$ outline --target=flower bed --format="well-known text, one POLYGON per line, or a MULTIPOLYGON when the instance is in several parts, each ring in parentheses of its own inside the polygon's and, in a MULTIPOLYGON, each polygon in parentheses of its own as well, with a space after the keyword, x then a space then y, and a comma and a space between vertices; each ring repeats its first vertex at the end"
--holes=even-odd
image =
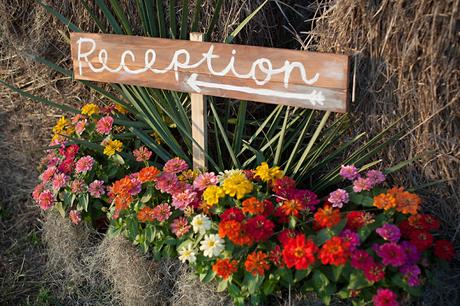
POLYGON ((430 280, 430 271, 440 262, 452 260, 455 251, 449 241, 435 237, 441 223, 434 216, 421 213, 421 200, 417 195, 399 187, 385 188, 385 174, 374 169, 361 174, 353 165, 341 166, 342 186, 321 199, 314 191, 299 188, 293 179, 284 175, 282 169, 262 163, 254 170, 229 170, 219 174, 190 169, 186 162, 176 157, 167 161, 160 170, 151 163, 152 153, 131 138, 122 141, 124 134, 113 125, 114 108, 102 109, 90 104, 82 107, 82 113, 73 117, 71 121, 61 118, 54 129, 57 134, 44 161, 46 168, 40 177, 41 182, 34 191, 34 198, 42 209, 55 209, 78 224, 82 220, 99 225, 108 225, 109 234, 123 235, 155 258, 176 257, 190 265, 203 283, 217 280, 217 292, 226 290, 236 304, 261 304, 270 295, 284 289, 316 292, 325 304, 329 304, 332 296, 351 300, 354 304, 397 305, 411 296, 420 296, 423 284, 430 280), (89 148, 68 142, 60 134, 75 142, 100 140, 100 146, 89 148))

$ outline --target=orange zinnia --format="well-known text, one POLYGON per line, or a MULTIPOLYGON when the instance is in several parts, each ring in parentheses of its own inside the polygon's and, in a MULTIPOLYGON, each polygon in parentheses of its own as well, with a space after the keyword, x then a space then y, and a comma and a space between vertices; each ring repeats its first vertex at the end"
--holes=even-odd
POLYGON ((261 251, 256 251, 258 252, 253 252, 249 254, 245 262, 245 266, 246 270, 255 276, 257 275, 264 276, 266 269, 267 271, 270 267, 268 261, 267 262, 268 255, 261 251))
POLYGON ((154 181, 155 178, 160 174, 160 170, 153 166, 149 166, 151 167, 146 167, 140 170, 138 178, 142 183, 154 181))
POLYGON ((226 279, 238 270, 238 262, 235 260, 231 260, 227 258, 225 259, 218 259, 214 265, 212 266, 212 270, 219 276, 224 279, 226 279))
POLYGON ((298 216, 300 211, 303 209, 302 203, 299 200, 295 199, 291 199, 293 200, 288 200, 284 201, 281 207, 281 211, 287 216, 298 216))
POLYGON ((244 213, 257 214, 262 214, 264 211, 264 204, 256 198, 254 197, 252 197, 247 199, 242 202, 242 210, 244 213))
POLYGON ((421 203, 421 201, 420 197, 415 194, 405 191, 403 192, 398 194, 396 198, 396 210, 404 214, 409 214, 414 215, 418 213, 418 210, 421 203))
POLYGON ((374 201, 373 205, 378 208, 381 209, 387 210, 396 206, 396 201, 393 195, 389 194, 390 193, 384 194, 383 193, 374 197, 374 201))
POLYGON ((236 245, 240 246, 247 245, 251 245, 253 241, 247 233, 242 223, 238 221, 234 220, 227 220, 220 222, 218 231, 219 237, 223 238, 227 237, 230 241, 236 245))
POLYGON ((323 228, 328 227, 328 228, 332 227, 336 225, 340 222, 340 213, 339 209, 333 209, 330 205, 326 205, 322 208, 318 209, 314 216, 315 221, 317 226, 321 228, 323 228))
POLYGON ((144 207, 137 213, 137 217, 140 222, 144 223, 148 221, 151 222, 155 220, 155 216, 154 209, 149 207, 144 207))

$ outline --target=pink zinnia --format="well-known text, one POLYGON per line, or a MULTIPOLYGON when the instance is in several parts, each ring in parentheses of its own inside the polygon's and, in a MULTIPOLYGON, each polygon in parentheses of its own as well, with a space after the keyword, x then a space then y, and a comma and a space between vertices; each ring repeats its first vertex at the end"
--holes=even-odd
POLYGON ((166 172, 171 173, 178 173, 188 169, 188 166, 186 162, 178 157, 174 157, 176 158, 171 159, 166 162, 164 168, 162 169, 166 172))
POLYGON ((196 198, 196 192, 194 192, 191 186, 187 186, 183 191, 176 193, 173 194, 172 199, 172 206, 176 208, 177 209, 183 210, 191 204, 196 198))
POLYGON ((373 282, 377 282, 384 279, 385 277, 385 267, 381 264, 372 262, 372 264, 366 267, 363 271, 365 276, 367 280, 373 282))
POLYGON ((400 239, 401 235, 399 228, 395 225, 390 224, 386 223, 381 227, 376 229, 377 234, 381 236, 384 239, 391 242, 396 242, 400 239))
POLYGON ((352 165, 342 165, 339 174, 344 178, 349 180, 353 180, 359 177, 359 175, 358 171, 356 167, 352 165))
POLYGON ((193 185, 195 188, 201 191, 205 190, 208 186, 213 185, 217 185, 218 181, 218 179, 216 175, 212 172, 208 172, 201 174, 194 180, 193 185))
POLYGON ((45 182, 44 184, 43 182, 39 184, 35 186, 35 187, 32 194, 33 199, 38 203, 40 194, 45 190, 45 182))
POLYGON ((105 193, 103 183, 104 185, 104 182, 100 180, 95 180, 89 185, 88 190, 88 191, 93 198, 99 198, 105 193))
POLYGON ((374 186, 380 184, 384 182, 386 178, 384 174, 380 171, 376 170, 369 170, 366 174, 367 179, 369 180, 371 185, 374 186))
POLYGON ((84 115, 81 114, 77 114, 71 118, 72 125, 73 124, 75 125, 77 122, 86 118, 84 115))
POLYGON ((372 187, 371 183, 370 185, 370 179, 360 177, 354 181, 353 184, 353 191, 357 193, 366 190, 364 191, 369 191, 372 187))
POLYGON ((348 203, 349 199, 349 195, 345 190, 341 189, 337 189, 336 191, 330 193, 328 200, 332 205, 333 207, 342 208, 343 206, 343 204, 348 203))
POLYGON ((87 119, 83 119, 85 120, 78 121, 75 125, 75 131, 77 135, 81 135, 85 130, 86 125, 87 121, 87 119))
POLYGON ((85 189, 86 186, 83 180, 79 179, 75 179, 75 180, 71 182, 71 190, 72 192, 77 194, 82 193, 86 190, 85 189))
POLYGON ((81 213, 79 211, 75 210, 71 210, 69 213, 69 217, 72 223, 76 225, 80 223, 81 221, 81 213))
POLYGON ((86 172, 91 170, 93 166, 94 162, 94 159, 90 156, 84 156, 77 161, 75 165, 75 169, 76 173, 86 173, 86 172))
POLYGON ((111 116, 107 116, 102 118, 96 123, 96 131, 101 134, 110 134, 112 127, 113 123, 113 119, 111 116))
POLYGON ((399 245, 395 243, 386 243, 376 247, 375 250, 378 256, 382 258, 382 261, 384 265, 390 265, 396 267, 402 266, 402 265, 406 263, 406 255, 404 249, 399 245))
POLYGON ((54 202, 54 198, 53 193, 49 190, 44 190, 40 195, 38 199, 38 203, 41 208, 41 209, 46 210, 53 206, 54 202))
POLYGON ((351 257, 351 266, 356 269, 363 270, 368 270, 374 263, 373 259, 369 254, 369 253, 364 250, 356 250, 352 252, 351 257))
POLYGON ((156 178, 156 182, 155 187, 158 191, 159 190, 164 193, 173 193, 178 186, 178 180, 176 175, 172 173, 166 172, 164 172, 156 178))
POLYGON ((361 244, 359 235, 355 232, 348 229, 345 229, 340 235, 340 237, 344 240, 342 241, 346 241, 349 243, 349 247, 350 251, 353 251, 361 244))
POLYGON ((181 217, 174 219, 174 220, 171 224, 171 229, 172 233, 176 235, 179 238, 189 232, 191 225, 190 226, 187 219, 183 217, 181 217))
POLYGON ((130 177, 132 185, 132 187, 129 191, 130 194, 134 196, 140 193, 142 189, 142 182, 137 178, 137 174, 139 173, 134 173, 136 174, 131 174, 130 177))
POLYGON ((161 222, 168 220, 172 213, 170 209, 170 207, 166 202, 155 207, 153 211, 153 214, 158 221, 161 222))
POLYGON ((45 183, 49 181, 53 177, 56 172, 57 168, 53 166, 52 166, 50 167, 49 167, 43 172, 41 176, 41 180, 45 183))
POLYGON ((61 188, 65 186, 68 180, 68 178, 64 173, 55 174, 55 175, 53 179, 52 186, 55 191, 59 191, 61 188))
POLYGON ((399 304, 397 301, 397 296, 394 292, 389 289, 385 289, 379 288, 376 295, 374 295, 373 300, 374 306, 399 306, 399 304))
POLYGON ((144 146, 141 146, 141 147, 133 151, 133 154, 138 162, 144 162, 148 161, 151 157, 152 156, 152 152, 144 146))

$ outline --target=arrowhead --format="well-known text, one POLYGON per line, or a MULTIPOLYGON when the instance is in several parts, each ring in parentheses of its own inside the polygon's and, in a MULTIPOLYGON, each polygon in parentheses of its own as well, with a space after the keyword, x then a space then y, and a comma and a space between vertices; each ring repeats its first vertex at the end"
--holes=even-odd
POLYGON ((193 90, 197 92, 201 92, 201 90, 198 85, 196 80, 198 75, 195 73, 193 73, 187 80, 186 82, 193 90))

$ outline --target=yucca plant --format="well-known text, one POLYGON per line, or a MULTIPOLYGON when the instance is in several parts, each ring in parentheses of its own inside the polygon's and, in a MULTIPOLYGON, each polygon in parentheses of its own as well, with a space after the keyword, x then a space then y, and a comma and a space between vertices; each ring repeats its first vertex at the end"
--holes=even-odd
MULTIPOLYGON (((379 162, 369 162, 373 155, 390 142, 396 139, 397 135, 384 140, 388 128, 363 145, 357 146, 363 139, 364 133, 351 138, 346 136, 351 124, 348 115, 331 115, 331 113, 283 106, 269 107, 265 108, 266 116, 260 118, 253 109, 252 105, 245 101, 234 103, 209 97, 209 134, 210 150, 206 154, 210 170, 218 171, 234 168, 253 168, 262 161, 281 166, 287 174, 309 186, 321 194, 327 191, 329 187, 338 181, 338 172, 342 163, 353 163, 363 170, 379 162), (350 153, 352 147, 357 149, 350 153)), ((115 123, 126 126, 128 136, 137 138, 156 153, 155 162, 159 164, 175 156, 191 162, 192 143, 190 115, 190 100, 188 94, 130 85, 112 84, 109 91, 91 82, 79 81, 98 93, 102 98, 121 105, 130 111, 130 116, 120 116, 115 123), (159 145, 152 133, 162 140, 159 145)), ((119 0, 95 0, 95 9, 85 0, 81 0, 89 14, 101 32, 130 35, 137 34, 153 37, 187 39, 189 32, 201 30, 199 26, 201 18, 200 12, 202 0, 196 0, 194 11, 190 10, 189 1, 183 0, 180 4, 173 0, 135 0, 140 27, 140 31, 135 31, 119 0)), ((218 21, 224 0, 216 0, 213 13, 205 30, 205 40, 209 40, 218 21)), ((6 86, 19 93, 39 102, 58 107, 65 111, 79 112, 69 107, 25 92, 1 81, 6 86)), ((265 0, 249 15, 240 24, 224 41, 229 44, 251 20, 270 0, 265 0)), ((76 32, 83 31, 67 18, 45 3, 37 1, 44 8, 68 27, 69 31, 76 32)), ((46 65, 70 78, 74 77, 72 71, 41 57, 33 56, 34 60, 46 65)))

